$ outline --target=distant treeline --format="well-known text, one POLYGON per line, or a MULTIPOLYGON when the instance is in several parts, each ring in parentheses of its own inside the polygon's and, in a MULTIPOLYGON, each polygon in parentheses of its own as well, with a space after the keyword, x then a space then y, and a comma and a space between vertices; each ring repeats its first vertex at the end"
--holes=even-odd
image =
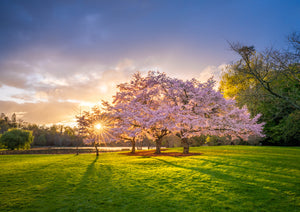
POLYGON ((23 122, 14 120, 15 119, 10 119, 2 113, 0 119, 0 133, 2 134, 10 129, 14 128, 18 128, 32 131, 32 135, 34 136, 34 142, 30 145, 35 146, 71 146, 75 147, 76 146, 83 146, 83 140, 79 135, 78 137, 78 132, 76 127, 73 128, 68 126, 57 125, 53 125, 49 127, 44 126, 40 126, 36 124, 24 124, 23 122))

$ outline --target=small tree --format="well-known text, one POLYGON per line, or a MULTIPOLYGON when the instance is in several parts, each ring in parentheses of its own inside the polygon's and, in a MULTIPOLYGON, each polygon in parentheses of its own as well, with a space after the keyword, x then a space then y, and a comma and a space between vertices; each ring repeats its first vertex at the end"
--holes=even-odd
MULTIPOLYGON (((5 149, 6 148, 0 141, 0 149, 5 149)), ((2 134, 0 134, 0 140, 1 142, 1 138, 2 134)))
POLYGON ((99 147, 101 141, 105 143, 110 141, 112 138, 110 130, 111 130, 113 122, 113 120, 112 116, 108 113, 104 111, 97 105, 93 107, 91 112, 84 111, 84 114, 81 116, 77 116, 77 122, 79 126, 80 132, 80 136, 84 137, 84 142, 87 144, 92 144, 95 148, 97 157, 98 155, 99 157, 99 152, 98 145, 99 147))
POLYGON ((0 141, 3 145, 9 149, 13 150, 16 149, 30 149, 30 145, 33 141, 34 136, 33 136, 31 131, 24 130, 20 129, 10 129, 10 130, 6 132, 1 136, 0 141))

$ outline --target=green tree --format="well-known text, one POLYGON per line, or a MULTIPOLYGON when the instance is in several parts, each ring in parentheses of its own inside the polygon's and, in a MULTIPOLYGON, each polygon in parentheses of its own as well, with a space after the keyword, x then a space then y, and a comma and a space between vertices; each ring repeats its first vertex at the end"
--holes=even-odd
POLYGON ((8 120, 8 118, 6 117, 1 118, 0 116, 0 133, 3 133, 7 131, 10 127, 8 120))
MULTIPOLYGON (((5 149, 6 147, 0 142, 0 149, 5 149)), ((0 133, 0 140, 1 140, 2 133, 1 135, 0 133)))
POLYGON ((300 39, 298 34, 293 34, 290 38, 291 47, 289 51, 283 51, 267 50, 264 52, 256 52, 253 46, 243 46, 239 44, 232 44, 231 49, 240 55, 241 59, 228 66, 226 72, 222 75, 222 79, 220 83, 220 91, 223 92, 225 97, 230 98, 235 98, 240 107, 246 104, 253 116, 259 113, 263 114, 260 120, 266 122, 264 129, 266 136, 265 141, 271 143, 281 145, 300 145, 299 130, 296 126, 290 126, 299 120, 300 100, 300 65, 299 44, 300 39))
POLYGON ((3 145, 9 149, 13 150, 16 149, 30 149, 30 145, 33 141, 33 137, 34 138, 31 131, 24 130, 20 129, 10 129, 1 136, 0 141, 3 145))
POLYGON ((36 140, 35 139, 34 145, 41 146, 45 146, 47 141, 46 138, 45 134, 40 134, 36 140))

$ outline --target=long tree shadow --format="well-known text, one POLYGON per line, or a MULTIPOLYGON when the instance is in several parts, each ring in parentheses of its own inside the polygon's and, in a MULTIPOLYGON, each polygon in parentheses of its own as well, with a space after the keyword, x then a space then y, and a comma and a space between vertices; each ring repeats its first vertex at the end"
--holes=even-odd
POLYGON ((96 157, 93 162, 89 165, 88 166, 85 172, 82 177, 77 189, 81 189, 80 188, 85 186, 88 182, 89 177, 93 175, 95 172, 95 163, 98 161, 99 157, 100 156, 96 156, 96 157))
POLYGON ((115 193, 116 191, 111 181, 112 169, 111 165, 101 162, 101 158, 97 156, 94 161, 87 166, 86 170, 82 176, 79 183, 77 185, 71 196, 69 196, 69 201, 72 206, 73 211, 93 211, 98 210, 97 208, 107 207, 107 205, 111 204, 111 196, 105 196, 107 190, 111 191, 111 193, 115 193))
MULTIPOLYGON (((43 165, 35 164, 26 168, 26 171, 22 170, 22 175, 25 175, 29 173, 33 174, 36 173, 40 173, 42 169, 43 170, 46 170, 53 166, 57 166, 58 163, 64 162, 68 160, 74 159, 77 155, 72 155, 69 157, 55 160, 51 160, 45 161, 45 165, 43 165)), ((5 175, 1 175, 5 178, 9 179, 11 176, 11 174, 7 174, 5 175)), ((14 173, 15 176, 18 173, 14 173)))
MULTIPOLYGON (((291 177, 283 173, 279 173, 262 167, 245 165, 241 164, 231 164, 227 162, 220 161, 216 161, 208 160, 204 158, 191 158, 191 159, 199 161, 205 162, 205 164, 210 163, 214 165, 215 166, 222 166, 236 168, 240 169, 244 169, 244 171, 249 172, 249 171, 252 172, 259 173, 260 175, 265 174, 271 174, 276 175, 277 178, 280 177, 280 179, 284 179, 285 180, 290 178, 291 177)), ((236 162, 234 163, 238 163, 245 162, 245 160, 238 159, 236 158, 230 158, 230 160, 236 162)), ((257 162, 260 164, 262 164, 262 162, 258 161, 254 161, 257 162)))
MULTIPOLYGON (((73 204, 75 205, 74 201, 79 202, 77 196, 80 188, 83 188, 86 184, 87 181, 85 180, 90 174, 94 172, 95 164, 98 160, 98 156, 90 163, 85 171, 81 180, 76 184, 78 174, 77 173, 73 175, 72 171, 76 170, 77 171, 81 169, 74 166, 74 168, 66 168, 66 172, 63 167, 59 165, 59 169, 53 168, 54 172, 51 172, 53 164, 54 167, 58 163, 63 163, 67 160, 71 160, 79 156, 75 155, 69 157, 56 160, 49 160, 52 162, 44 166, 39 166, 30 172, 40 169, 50 169, 48 174, 48 171, 43 174, 48 176, 41 175, 36 181, 33 182, 32 190, 36 187, 44 186, 44 189, 39 189, 34 192, 38 194, 30 204, 34 207, 40 207, 40 211, 63 211, 63 205, 62 208, 57 208, 57 205, 69 204, 73 204), (43 180, 45 176, 47 180, 43 180)), ((65 165, 74 165, 73 161, 65 165)), ((68 205, 65 206, 68 208, 68 205)))
POLYGON ((160 161, 170 166, 172 166, 183 169, 189 170, 203 174, 208 175, 215 179, 217 181, 222 181, 225 183, 229 183, 236 186, 237 188, 241 184, 245 185, 250 188, 259 188, 260 192, 266 192, 268 193, 274 190, 271 189, 262 187, 260 182, 256 181, 255 177, 251 179, 245 172, 244 175, 235 175, 238 173, 233 172, 229 172, 232 174, 228 174, 222 171, 220 171, 216 169, 212 170, 211 168, 197 167, 192 167, 179 165, 159 158, 154 158, 152 159, 160 161))
POLYGON ((181 165, 175 164, 171 162, 158 158, 152 158, 154 159, 162 162, 168 165, 183 169, 194 171, 203 174, 210 175, 210 176, 218 178, 220 180, 228 180, 232 181, 237 180, 239 179, 235 177, 224 173, 216 170, 206 169, 208 168, 196 167, 183 166, 181 165))

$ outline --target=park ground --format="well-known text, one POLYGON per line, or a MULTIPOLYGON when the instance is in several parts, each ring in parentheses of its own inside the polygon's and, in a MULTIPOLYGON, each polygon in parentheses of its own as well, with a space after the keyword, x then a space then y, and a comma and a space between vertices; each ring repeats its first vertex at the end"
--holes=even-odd
MULTIPOLYGON (((202 154, 183 157, 165 156, 159 156, 155 157, 147 155, 132 156, 118 153, 102 153, 98 158, 93 154, 87 154, 75 155, 71 154, 59 155, 0 155, 0 211, 300 211, 300 147, 292 147, 216 146, 218 147, 197 147, 191 148, 191 152, 202 154)), ((169 149, 164 152, 181 152, 182 148, 169 149)))

